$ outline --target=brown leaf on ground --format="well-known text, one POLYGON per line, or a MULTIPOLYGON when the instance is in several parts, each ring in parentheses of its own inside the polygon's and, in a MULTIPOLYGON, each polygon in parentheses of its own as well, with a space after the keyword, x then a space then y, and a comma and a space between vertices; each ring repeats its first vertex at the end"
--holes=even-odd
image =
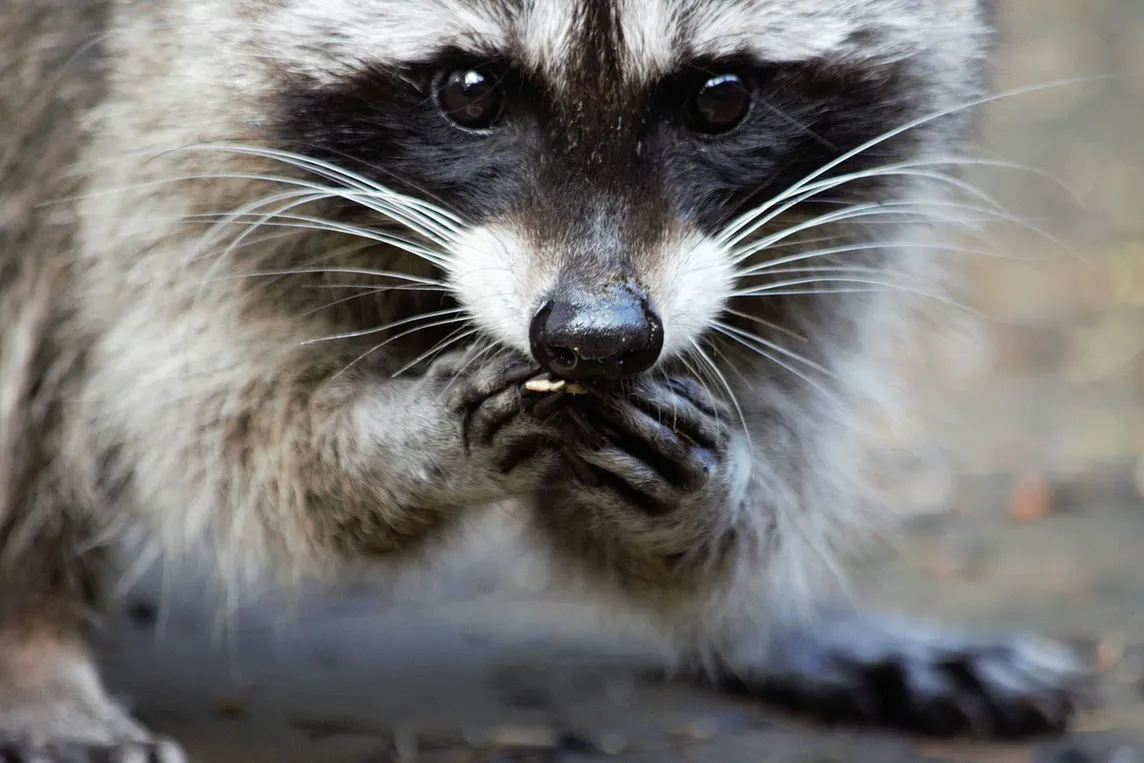
POLYGON ((1030 473, 1020 475, 1015 478, 1010 490, 1008 504, 1008 514, 1011 519, 1022 522, 1039 521, 1049 514, 1051 506, 1050 492, 1047 480, 1043 475, 1030 473))

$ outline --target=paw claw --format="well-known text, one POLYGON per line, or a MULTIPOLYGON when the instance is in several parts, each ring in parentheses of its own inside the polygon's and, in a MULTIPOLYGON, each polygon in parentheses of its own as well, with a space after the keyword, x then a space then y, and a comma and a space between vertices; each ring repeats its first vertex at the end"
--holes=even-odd
POLYGON ((613 388, 603 391, 590 388, 591 395, 546 400, 536 403, 535 414, 557 413, 563 436, 562 459, 574 486, 589 490, 587 500, 631 508, 643 514, 664 515, 684 506, 701 505, 708 508, 725 502, 725 485, 719 478, 733 433, 728 418, 720 419, 715 408, 694 404, 689 396, 712 398, 698 383, 656 375, 641 377, 619 389, 613 388))
POLYGON ((787 635, 777 640, 772 654, 755 681, 746 680, 744 688, 785 707, 810 713, 824 720, 873 724, 938 736, 956 735, 998 738, 1017 738, 1064 730, 1085 697, 1079 660, 1061 647, 1034 643, 1019 639, 991 643, 940 635, 916 626, 881 628, 867 624, 827 629, 821 634, 787 635))

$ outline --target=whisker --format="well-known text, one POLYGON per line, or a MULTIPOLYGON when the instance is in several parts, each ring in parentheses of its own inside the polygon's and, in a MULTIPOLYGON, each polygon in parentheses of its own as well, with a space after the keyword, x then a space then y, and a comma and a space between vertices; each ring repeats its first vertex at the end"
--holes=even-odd
POLYGON ((1015 89, 972 99, 950 107, 918 117, 869 140, 820 167, 795 183, 768 204, 777 203, 783 199, 798 193, 808 185, 834 168, 875 147, 902 134, 935 121, 961 112, 1001 100, 1053 88, 1096 81, 1100 77, 1085 77, 1068 79, 1015 89))
MULTIPOLYGON (((928 162, 907 162, 830 178, 809 185, 794 199, 767 213, 777 200, 786 196, 785 192, 762 206, 748 212, 724 231, 717 240, 727 245, 734 246, 790 209, 823 191, 858 180, 874 177, 900 175, 926 178, 951 185, 986 202, 992 208, 968 207, 974 211, 991 214, 1002 220, 1024 227, 1049 241, 1072 257, 1077 258, 1077 254, 1059 240, 1040 228, 1022 220, 982 190, 963 180, 945 174, 919 171, 911 168, 923 165, 928 162), (749 224, 745 230, 739 229, 749 224)), ((886 202, 858 205, 866 208, 923 205, 954 207, 963 206, 941 200, 926 202, 886 202)))
MULTIPOLYGON (((223 262, 230 257, 233 252, 259 228, 260 223, 264 223, 274 216, 301 204, 325 198, 324 194, 314 192, 306 193, 296 191, 277 195, 245 206, 215 224, 201 237, 195 250, 200 252, 203 246, 208 242, 213 241, 230 222, 230 220, 273 201, 289 199, 291 200, 273 212, 263 215, 261 219, 251 223, 219 253, 214 258, 201 280, 195 299, 196 303, 223 262)), ((191 257, 190 263, 201 259, 201 252, 191 257)))
POLYGON ((395 378, 424 361, 439 354, 452 345, 469 337, 479 332, 480 328, 473 328, 466 330, 463 326, 440 341, 433 347, 423 353, 393 373, 391 377, 395 378))
POLYGON ((432 322, 414 327, 398 333, 378 343, 356 357, 342 369, 330 378, 336 378, 347 371, 359 362, 383 347, 405 336, 427 329, 467 321, 467 317, 461 316, 432 322))
POLYGON ((753 451, 753 443, 748 423, 737 396, 725 376, 714 361, 707 354, 693 336, 689 341, 696 354, 712 372, 728 395, 729 400, 735 409, 742 427, 742 433, 746 440, 749 450, 753 451))
MULTIPOLYGON (((459 307, 424 313, 394 321, 381 326, 330 335, 323 337, 306 340, 302 342, 302 346, 323 342, 361 337, 382 332, 423 319, 439 317, 464 312, 464 308, 459 307)), ((404 334, 397 335, 402 337, 404 334)))
MULTIPOLYGON (((982 242, 989 241, 974 225, 985 223, 1009 223, 1028 231, 1052 243, 1058 248, 1075 257, 1079 256, 1064 243, 1039 226, 1033 224, 1034 217, 1019 217, 983 207, 944 200, 928 200, 915 202, 902 201, 888 202, 885 206, 892 206, 903 210, 903 214, 919 216, 926 220, 952 226, 960 229, 960 235, 968 235, 982 242), (949 209, 976 214, 980 217, 972 217, 965 214, 939 214, 931 208, 949 209)), ((893 219, 883 221, 873 221, 866 224, 894 224, 893 219)), ((1031 260, 1036 259, 1031 257, 1004 257, 1015 260, 1031 260)))
POLYGON ((753 336, 741 337, 727 331, 729 327, 722 323, 713 325, 715 330, 733 340, 800 379, 831 400, 837 400, 836 395, 831 391, 804 373, 785 362, 767 350, 765 346, 761 347, 750 342, 748 338, 753 336))
MULTIPOLYGON (((92 191, 42 202, 43 206, 65 203, 163 186, 174 183, 201 180, 245 180, 278 184, 331 193, 349 200, 363 195, 374 200, 384 200, 394 204, 397 209, 416 207, 420 213, 429 216, 436 212, 445 211, 418 199, 383 187, 355 189, 344 185, 336 186, 327 186, 302 178, 288 176, 246 172, 209 172, 167 176, 157 179, 114 186, 97 191, 92 191)), ((459 217, 455 220, 430 218, 435 222, 451 231, 460 230, 464 223, 459 217)))
MULTIPOLYGON (((754 390, 754 382, 744 374, 740 368, 727 357, 725 356, 720 359, 729 369, 733 371, 743 384, 748 390, 754 390)), ((689 355, 694 352, 694 348, 688 348, 689 355)), ((711 370, 706 369, 709 375, 711 370)))
MULTIPOLYGON (((341 198, 380 213, 441 245, 446 245, 462 229, 462 225, 429 217, 418 208, 419 217, 410 213, 409 207, 414 198, 395 194, 380 196, 371 191, 356 191, 350 188, 320 185, 304 179, 254 173, 210 173, 197 175, 187 175, 139 184, 138 188, 187 180, 197 180, 232 179, 274 183, 307 190, 319 195, 309 201, 318 201, 328 198, 341 198)), ((301 189, 280 194, 269 198, 276 200, 306 195, 301 189)), ((269 202, 264 200, 251 205, 255 208, 269 202)))
MULTIPOLYGON (((852 265, 840 265, 838 266, 808 266, 785 268, 777 268, 752 274, 755 278, 782 275, 813 277, 820 275, 855 275, 877 277, 887 275, 887 270, 883 267, 852 265)), ((935 279, 919 276, 894 273, 895 283, 904 284, 914 284, 923 286, 936 285, 935 279)), ((757 285, 765 286, 766 282, 757 285)))
MULTIPOLYGON (((370 287, 363 290, 359 288, 358 293, 336 299, 301 313, 301 317, 306 317, 311 316, 323 311, 346 303, 391 291, 411 289, 415 289, 418 287, 414 287, 392 286, 394 287, 370 287)), ((322 287, 313 287, 316 288, 332 288, 324 284, 322 287)))
MULTIPOLYGON (((802 222, 779 231, 739 250, 735 257, 735 262, 741 262, 757 252, 770 247, 779 241, 801 232, 829 224, 889 215, 896 216, 902 214, 895 205, 873 202, 854 206, 847 209, 834 211, 802 222)), ((1061 241, 1039 228, 1019 221, 1015 218, 1003 218, 1015 223, 1043 237, 1073 257, 1079 256, 1061 241)), ((978 252, 986 256, 1002 256, 994 252, 978 252)), ((1027 260, 1035 258, 1014 257, 1018 260, 1027 260)), ((929 242, 921 246, 932 247, 933 243, 929 242)))
MULTIPOLYGON (((733 297, 781 296, 778 290, 788 287, 817 284, 850 283, 881 287, 880 291, 895 291, 925 297, 967 312, 979 317, 990 317, 969 306, 939 294, 885 281, 839 276, 839 277, 795 279, 781 281, 750 288, 733 293, 733 297)), ((820 294, 827 293, 813 289, 807 289, 804 294, 820 294)), ((790 296, 794 292, 782 292, 782 296, 790 296)))
POLYGON ((443 285, 438 286, 417 284, 399 284, 380 286, 368 285, 360 283, 331 283, 327 282, 320 285, 306 285, 305 288, 318 289, 354 289, 366 294, 385 291, 407 291, 448 292, 453 290, 443 285))
MULTIPOLYGON (((981 199, 1001 213, 1013 216, 1001 204, 984 192, 965 181, 945 174, 905 168, 909 165, 897 166, 891 166, 855 173, 845 176, 829 178, 809 186, 789 201, 773 209, 773 200, 754 212, 756 216, 766 212, 747 227, 730 236, 722 235, 717 239, 726 245, 734 246, 792 208, 812 198, 820 192, 863 179, 891 176, 919 177, 945 183, 981 199)), ((887 206, 887 202, 873 202, 860 206, 865 207, 887 206)), ((785 194, 780 194, 778 199, 785 198, 785 194)))
MULTIPOLYGON (((341 233, 400 249, 420 257, 439 267, 447 265, 447 254, 429 249, 413 241, 382 231, 378 231, 359 226, 299 215, 279 215, 269 218, 262 217, 251 227, 273 227, 341 233)), ((234 216, 228 216, 227 224, 241 222, 234 216)))
MULTIPOLYGON (((121 193, 125 190, 138 190, 182 181, 205 180, 245 180, 278 184, 309 190, 326 198, 341 198, 382 214, 439 244, 446 245, 464 227, 460 219, 443 218, 435 213, 443 211, 418 199, 380 187, 360 189, 321 185, 304 179, 257 173, 224 172, 180 175, 142 183, 125 185, 113 189, 81 195, 74 198, 96 197, 102 195, 121 193)), ((279 199, 289 197, 293 194, 304 195, 300 190, 273 197, 279 199)), ((255 207, 265 204, 266 200, 255 203, 255 207)), ((314 197, 311 201, 322 200, 314 197)))
POLYGON ((990 251, 932 243, 923 243, 917 244, 901 242, 876 243, 834 247, 816 250, 765 261, 739 271, 736 275, 740 277, 746 277, 778 272, 793 272, 789 269, 783 270, 782 266, 817 258, 852 252, 903 249, 908 251, 917 250, 930 250, 959 252, 987 256, 994 256, 990 251))
POLYGON ((790 329, 757 316, 752 315, 732 308, 725 308, 723 312, 752 321, 778 332, 782 333, 802 342, 806 343, 810 342, 808 338, 790 329))
POLYGON ((716 321, 712 324, 720 328, 724 334, 731 334, 756 343, 801 363, 812 369, 832 378, 836 378, 835 374, 822 365, 767 339, 721 321, 716 321))
MULTIPOLYGON (((182 220, 193 222, 206 221, 215 221, 217 230, 225 224, 238 221, 245 217, 277 217, 286 220, 318 220, 334 225, 342 225, 349 231, 362 231, 379 232, 375 229, 340 221, 327 220, 317 217, 301 215, 286 215, 289 209, 325 199, 333 198, 337 195, 332 192, 319 197, 317 191, 306 199, 300 191, 291 193, 282 193, 277 196, 264 199, 235 212, 222 214, 216 213, 203 213, 183 216, 182 220), (253 210, 273 201, 283 200, 292 197, 302 199, 297 204, 287 205, 279 208, 276 213, 256 215, 253 210)), ((438 246, 449 246, 451 241, 435 232, 413 223, 407 221, 397 220, 405 228, 430 241, 438 246)))
POLYGON ((694 351, 688 347, 688 352, 681 355, 679 359, 685 367, 695 378, 699 382, 713 407, 717 407, 716 404, 718 399, 711 390, 709 384, 710 380, 709 369, 698 367, 694 364, 689 356, 694 351))
POLYGON ((276 160, 288 165, 310 171, 329 180, 339 181, 348 186, 393 200, 400 199, 402 205, 417 208, 421 213, 443 225, 450 223, 460 226, 466 222, 460 216, 448 210, 420 199, 402 194, 362 175, 329 162, 303 155, 280 150, 240 145, 206 144, 192 144, 179 150, 211 150, 249 155, 276 160))
POLYGON ((291 268, 272 270, 257 271, 221 276, 215 280, 221 281, 250 278, 316 274, 328 274, 353 275, 402 280, 414 283, 436 287, 447 290, 448 286, 438 280, 397 271, 374 270, 363 268, 330 267, 326 268, 291 268))
MULTIPOLYGON (((941 222, 964 228, 980 240, 984 240, 968 227, 969 218, 954 216, 940 216, 925 209, 929 207, 949 208, 983 214, 982 221, 1001 221, 1013 223, 1046 239, 1069 251, 1065 245, 1043 230, 1019 219, 977 206, 941 201, 925 202, 898 202, 872 203, 852 206, 847 210, 837 210, 804 222, 817 224, 806 226, 803 230, 834 222, 863 217, 876 217, 896 214, 917 216, 923 219, 936 219, 941 222), (848 211, 857 213, 852 216, 844 214, 848 211)), ((766 248, 771 248, 785 237, 787 229, 732 251, 738 262, 766 248)), ((785 245, 797 245, 811 243, 804 241, 795 241, 785 245)), ((888 224, 896 224, 896 220, 887 220, 888 224)), ((1002 256, 992 252, 992 256, 1002 256)), ((1023 260, 1033 258, 1013 258, 1023 260)))

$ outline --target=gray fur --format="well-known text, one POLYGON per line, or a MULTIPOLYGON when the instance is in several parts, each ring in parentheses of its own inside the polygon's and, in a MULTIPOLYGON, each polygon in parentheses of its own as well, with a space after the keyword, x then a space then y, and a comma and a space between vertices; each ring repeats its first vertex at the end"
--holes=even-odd
MULTIPOLYGON (((264 154, 193 147, 200 144, 274 148, 271 124, 291 83, 335 83, 366 60, 390 66, 446 46, 512 52, 573 99, 585 79, 571 66, 583 20, 567 0, 500 3, 477 0, 115 0, 105 29, 106 94, 88 60, 72 61, 58 82, 46 73, 66 61, 52 33, 75 41, 86 32, 76 8, 100 10, 104 3, 63 2, 68 17, 34 11, 44 0, 22 0, 0 8, 0 133, 19 136, 0 147, 0 275, 0 393, 0 569, 45 570, 54 588, 7 576, 0 594, 0 633, 23 621, 77 644, 82 615, 96 598, 97 559, 78 549, 130 527, 145 527, 173 554, 191 549, 205 536, 229 550, 231 572, 321 573, 361 559, 400 566, 476 506, 511 497, 534 500, 536 538, 605 602, 661 622, 680 653, 712 667, 730 660, 739 675, 766 674, 766 627, 773 613, 806 608, 840 538, 869 530, 876 517, 864 503, 862 441, 873 401, 893 399, 898 389, 885 358, 908 329, 909 301, 899 294, 790 301, 781 328, 807 336, 810 358, 827 372, 820 386, 808 386, 754 354, 723 347, 719 383, 710 373, 683 391, 671 384, 731 297, 738 271, 711 236, 680 220, 660 226, 629 260, 664 313, 667 357, 633 392, 677 417, 677 427, 657 441, 660 423, 619 399, 606 414, 652 441, 685 477, 669 481, 612 446, 553 448, 564 436, 556 421, 529 415, 514 375, 531 312, 574 257, 576 240, 552 237, 520 208, 456 230, 440 269, 409 253, 330 230, 212 227, 213 220, 292 187, 261 176, 314 180, 314 174, 264 154), (364 333, 384 323, 439 309, 437 292, 367 290, 379 281, 365 269, 444 279, 476 332, 433 360, 422 356, 451 330, 364 333), (656 515, 556 471, 566 458, 597 465, 647 489, 667 511, 656 515), (42 210, 33 201, 67 197, 72 189, 49 178, 83 180, 78 199, 42 210), (56 51, 44 66, 22 71, 39 44, 56 51), (677 433, 689 429, 712 445, 701 453, 677 433), (79 157, 58 150, 84 136, 79 157)), ((989 34, 976 0, 622 0, 613 11, 623 31, 616 64, 635 87, 663 75, 687 56, 745 52, 772 61, 828 60, 841 67, 906 62, 919 99, 934 112, 978 95, 989 34)), ((0 732, 67 735, 39 718, 0 690, 0 732)), ((114 720, 94 741, 115 744, 126 722, 77 670, 72 693, 114 720)), ((915 157, 955 151, 960 118, 919 131, 915 157)), ((931 199, 936 189, 898 181, 883 192, 892 198, 931 199)), ((927 274, 901 256, 869 259, 889 272, 927 274)), ((830 232, 860 241, 864 229, 839 225, 830 232)), ((308 203, 292 213, 323 216, 326 207, 308 203)), ((923 235, 902 223, 900 237, 923 235)))

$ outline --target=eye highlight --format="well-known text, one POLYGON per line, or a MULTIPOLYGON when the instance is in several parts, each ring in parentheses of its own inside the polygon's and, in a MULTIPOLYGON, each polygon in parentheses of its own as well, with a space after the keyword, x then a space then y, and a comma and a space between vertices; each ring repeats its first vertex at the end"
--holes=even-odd
POLYGON ((708 78, 694 92, 688 105, 690 122, 693 129, 700 132, 715 134, 729 131, 738 125, 747 115, 752 104, 751 94, 746 85, 738 75, 727 73, 708 78))
POLYGON ((503 92, 500 86, 488 75, 474 68, 464 69, 458 68, 444 73, 440 78, 437 90, 438 103, 445 116, 458 125, 469 129, 482 130, 492 127, 500 117, 503 109, 503 92))

